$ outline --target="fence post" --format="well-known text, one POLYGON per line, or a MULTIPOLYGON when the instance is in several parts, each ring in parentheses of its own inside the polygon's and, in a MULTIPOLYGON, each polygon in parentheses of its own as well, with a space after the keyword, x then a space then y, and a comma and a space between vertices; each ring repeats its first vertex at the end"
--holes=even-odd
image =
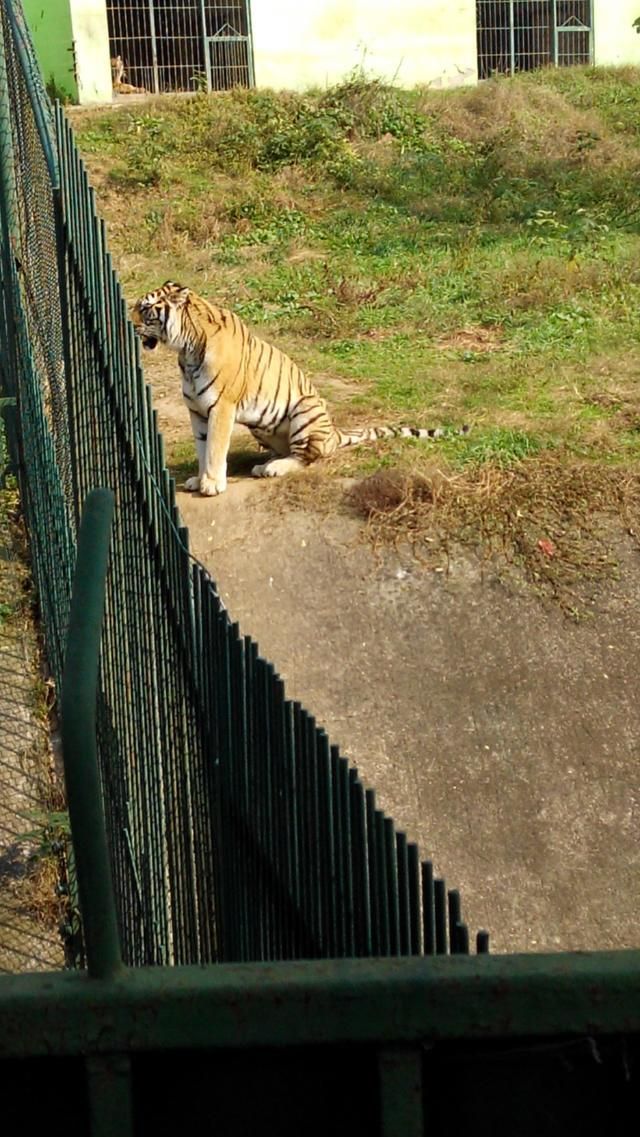
POLYGON ((148 5, 150 29, 154 90, 155 95, 160 93, 160 86, 159 71, 157 55, 157 46, 154 5, 154 0, 148 0, 148 5))
POLYGON ((205 68, 207 91, 211 93, 212 89, 211 60, 211 48, 210 41, 208 36, 207 19, 205 8, 205 0, 199 0, 201 31, 201 38, 204 55, 205 68))
POLYGON ((62 692, 62 737, 65 778, 89 974, 93 978, 110 978, 122 968, 122 963, 106 836, 97 754, 96 731, 96 703, 100 647, 109 543, 114 503, 113 491, 97 488, 88 494, 84 506, 78 540, 77 562, 71 603, 62 692))

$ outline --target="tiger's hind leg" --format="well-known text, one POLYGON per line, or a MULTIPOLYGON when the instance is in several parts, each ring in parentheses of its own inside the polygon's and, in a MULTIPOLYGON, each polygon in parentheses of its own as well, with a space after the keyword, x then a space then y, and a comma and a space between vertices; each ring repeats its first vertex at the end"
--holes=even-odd
POLYGON ((253 467, 251 473, 255 477, 277 477, 286 475, 290 473, 299 472, 306 468, 306 463, 299 458, 289 456, 287 457, 278 457, 271 459, 265 463, 260 464, 253 467))
POLYGON ((250 428, 253 436, 259 444, 268 453, 260 455, 261 460, 265 465, 268 460, 278 457, 286 457, 289 453, 289 425, 286 421, 274 430, 263 430, 259 428, 250 428))

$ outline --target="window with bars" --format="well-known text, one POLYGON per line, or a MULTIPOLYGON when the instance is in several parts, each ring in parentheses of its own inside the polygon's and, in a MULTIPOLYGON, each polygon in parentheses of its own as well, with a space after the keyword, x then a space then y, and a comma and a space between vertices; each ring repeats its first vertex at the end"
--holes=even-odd
POLYGON ((476 0, 478 75, 482 79, 496 73, 510 74, 551 65, 591 64, 593 57, 593 38, 592 0, 476 0))
POLYGON ((220 90, 238 86, 250 86, 254 83, 249 0, 230 0, 226 3, 216 3, 209 0, 106 0, 114 89, 127 91, 133 88, 154 93, 203 89, 220 90))

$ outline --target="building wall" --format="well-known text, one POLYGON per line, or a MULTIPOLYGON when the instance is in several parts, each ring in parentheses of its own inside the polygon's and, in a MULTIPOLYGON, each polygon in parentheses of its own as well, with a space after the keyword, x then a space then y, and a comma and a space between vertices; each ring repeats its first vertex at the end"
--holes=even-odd
POLYGON ((74 64, 72 46, 73 39, 70 13, 69 0, 23 0, 23 7, 45 83, 51 84, 58 95, 77 101, 78 89, 74 74, 74 64))
POLYGON ((368 73, 407 86, 424 83, 441 86, 473 82, 477 79, 475 0, 396 0, 392 4, 387 0, 306 0, 251 0, 255 72, 257 86, 300 89, 337 82, 360 65, 368 73))
MULTIPOLYGON (((442 86, 473 82, 477 79, 475 0, 396 0, 394 5, 385 0, 264 0, 251 0, 256 85, 294 89, 337 82, 361 65, 365 72, 407 86, 423 83, 442 86)), ((106 0, 22 0, 45 82, 53 81, 58 91, 81 103, 108 102, 112 96, 106 8, 106 0), (75 48, 77 74, 75 78, 72 44, 75 48)), ((594 47, 596 64, 640 63, 640 36, 632 29, 633 20, 640 15, 640 0, 594 0, 594 47)))
POLYGON ((632 26, 634 20, 640 16, 640 0, 594 0, 594 61, 596 65, 633 63, 640 64, 640 37, 632 26))
POLYGON ((78 96, 80 104, 103 103, 112 100, 112 83, 106 7, 105 0, 70 0, 71 20, 76 58, 78 96))

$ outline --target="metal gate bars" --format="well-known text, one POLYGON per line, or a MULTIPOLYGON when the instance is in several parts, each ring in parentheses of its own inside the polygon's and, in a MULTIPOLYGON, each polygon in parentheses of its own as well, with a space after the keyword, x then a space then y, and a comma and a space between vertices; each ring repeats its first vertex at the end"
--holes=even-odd
POLYGON ((254 84, 254 73, 249 0, 227 0, 226 4, 206 0, 108 0, 107 7, 110 46, 114 79, 151 93, 202 90, 221 90, 254 84))
POLYGON ((495 73, 510 74, 551 65, 560 66, 591 63, 593 58, 593 33, 592 0, 477 0, 476 9, 477 32, 478 75, 481 80, 495 73))

